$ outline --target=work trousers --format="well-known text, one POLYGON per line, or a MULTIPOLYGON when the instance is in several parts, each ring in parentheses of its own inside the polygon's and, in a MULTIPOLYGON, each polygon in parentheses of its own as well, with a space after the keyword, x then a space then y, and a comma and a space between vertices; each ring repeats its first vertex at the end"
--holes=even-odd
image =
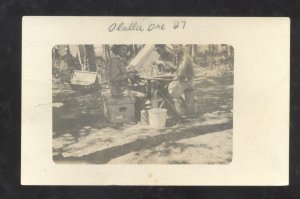
POLYGON ((193 109, 194 103, 194 84, 193 80, 183 81, 177 80, 171 82, 168 87, 168 91, 170 95, 173 99, 176 111, 181 115, 187 114, 192 112, 194 108, 193 109))

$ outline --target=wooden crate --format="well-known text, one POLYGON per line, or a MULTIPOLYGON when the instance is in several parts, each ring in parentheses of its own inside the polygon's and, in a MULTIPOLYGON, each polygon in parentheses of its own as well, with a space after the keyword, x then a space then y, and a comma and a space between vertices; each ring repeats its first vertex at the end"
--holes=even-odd
POLYGON ((124 96, 122 97, 113 97, 109 94, 102 94, 103 106, 103 110, 105 115, 109 122, 114 123, 123 123, 134 122, 136 121, 135 112, 135 98, 131 97, 124 96))

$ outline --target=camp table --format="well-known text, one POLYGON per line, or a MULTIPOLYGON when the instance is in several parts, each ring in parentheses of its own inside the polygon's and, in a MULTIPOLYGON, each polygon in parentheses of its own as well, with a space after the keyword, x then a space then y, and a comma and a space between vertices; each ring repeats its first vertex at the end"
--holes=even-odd
POLYGON ((151 99, 152 98, 154 93, 158 94, 160 96, 167 108, 169 110, 173 113, 176 119, 183 121, 184 119, 176 110, 173 105, 168 96, 166 95, 164 90, 169 83, 173 81, 174 81, 174 76, 168 75, 162 75, 158 77, 150 77, 140 76, 140 78, 146 80, 147 82, 148 87, 147 90, 147 97, 151 99))

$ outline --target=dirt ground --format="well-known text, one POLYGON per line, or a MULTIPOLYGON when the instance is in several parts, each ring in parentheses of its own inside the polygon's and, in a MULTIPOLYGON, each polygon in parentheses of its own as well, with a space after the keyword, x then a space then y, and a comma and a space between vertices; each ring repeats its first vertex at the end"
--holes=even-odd
POLYGON ((195 91, 197 111, 197 115, 189 119, 186 123, 177 124, 158 130, 136 124, 112 125, 107 122, 101 113, 101 103, 100 92, 95 92, 88 94, 72 91, 68 85, 60 84, 53 84, 53 159, 57 163, 105 164, 103 163, 116 164, 227 164, 231 162, 232 158, 232 126, 233 92, 232 80, 208 78, 197 78, 196 85, 197 90, 195 91))

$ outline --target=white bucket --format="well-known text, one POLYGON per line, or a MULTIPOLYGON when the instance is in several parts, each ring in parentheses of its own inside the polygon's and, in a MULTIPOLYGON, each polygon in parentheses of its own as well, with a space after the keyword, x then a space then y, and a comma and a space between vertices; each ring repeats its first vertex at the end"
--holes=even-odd
POLYGON ((165 127, 166 123, 167 115, 167 109, 159 108, 156 108, 148 110, 149 116, 149 123, 151 127, 156 128, 161 128, 165 127))

